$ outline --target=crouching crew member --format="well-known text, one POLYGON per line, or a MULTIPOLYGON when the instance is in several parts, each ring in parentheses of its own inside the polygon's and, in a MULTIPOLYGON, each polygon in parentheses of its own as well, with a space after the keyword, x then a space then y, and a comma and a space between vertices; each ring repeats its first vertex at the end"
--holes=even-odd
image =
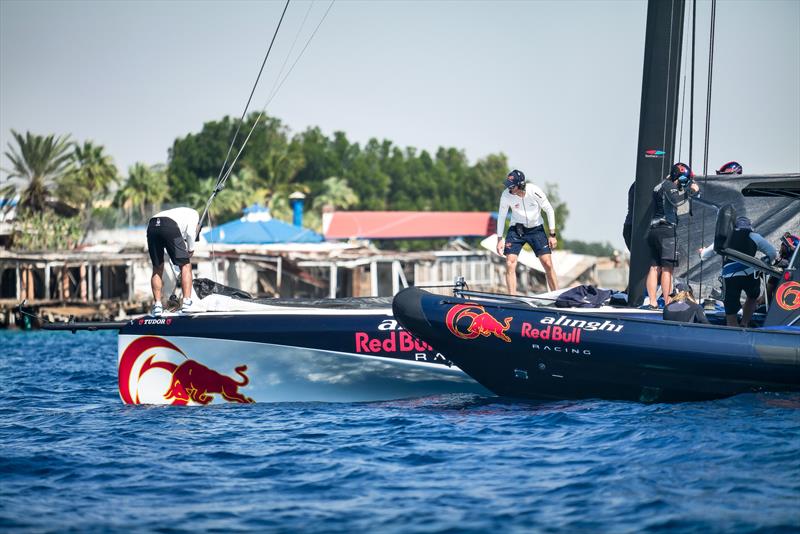
POLYGON ((671 321, 693 323, 710 324, 705 315, 704 311, 694 298, 692 288, 688 284, 678 283, 675 288, 677 290, 672 294, 670 303, 666 305, 663 311, 663 319, 671 321))
POLYGON ((518 170, 513 170, 507 176, 504 183, 505 189, 501 195, 498 213, 497 230, 498 239, 497 246, 498 254, 506 256, 506 278, 509 294, 516 294, 516 268, 518 256, 525 243, 529 244, 544 267, 547 283, 550 290, 558 290, 558 284, 552 261, 551 252, 557 245, 554 211, 544 192, 538 187, 526 181, 524 173, 518 170), (511 209, 511 220, 505 239, 502 238, 507 212, 511 209), (546 213, 549 225, 549 236, 545 234, 541 213, 543 209, 546 213))
MULTIPOLYGON (((756 307, 758 298, 760 294, 760 279, 755 269, 730 258, 726 257, 723 262, 722 275, 725 313, 727 326, 740 326, 737 315, 741 308, 742 314, 741 326, 747 327, 756 307), (741 304, 741 295, 743 291, 747 296, 743 307, 741 304)), ((752 223, 747 217, 741 216, 736 219, 730 242, 729 248, 753 257, 759 251, 768 256, 770 263, 775 261, 777 257, 777 252, 773 246, 759 234, 753 231, 752 223)), ((706 260, 712 257, 715 253, 712 245, 701 250, 701 259, 706 260)))
POLYGON ((673 271, 678 262, 677 232, 678 218, 678 207, 685 203, 688 197, 699 193, 699 186, 692 180, 693 174, 689 166, 683 163, 677 163, 672 166, 670 173, 653 189, 653 216, 647 238, 651 256, 650 269, 647 276, 646 285, 650 307, 657 308, 656 293, 660 278, 665 305, 669 303, 672 289, 673 271))
POLYGON ((180 207, 159 212, 150 219, 147 230, 147 241, 149 254, 153 265, 151 284, 154 300, 151 315, 158 316, 163 313, 163 307, 161 302, 163 282, 164 252, 166 250, 173 264, 181 269, 181 286, 183 297, 181 312, 188 312, 192 305, 191 293, 192 283, 192 272, 190 258, 194 252, 193 248, 195 237, 199 231, 199 215, 196 210, 186 207, 180 207))

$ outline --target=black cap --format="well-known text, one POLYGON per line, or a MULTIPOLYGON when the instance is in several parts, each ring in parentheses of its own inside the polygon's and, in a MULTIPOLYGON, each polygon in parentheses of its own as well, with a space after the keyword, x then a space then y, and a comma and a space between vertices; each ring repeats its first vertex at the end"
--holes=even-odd
POLYGON ((684 291, 693 296, 693 291, 690 285, 682 282, 680 282, 675 284, 673 291, 671 295, 672 296, 684 291))

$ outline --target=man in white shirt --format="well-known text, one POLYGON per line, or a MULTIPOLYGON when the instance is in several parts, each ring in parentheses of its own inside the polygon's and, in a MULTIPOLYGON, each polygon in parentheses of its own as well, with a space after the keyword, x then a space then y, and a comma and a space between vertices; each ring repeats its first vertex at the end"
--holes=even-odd
POLYGON ((519 253, 525 243, 529 244, 544 267, 549 290, 558 290, 558 284, 552 261, 551 250, 557 247, 554 211, 544 192, 534 184, 526 184, 524 172, 513 169, 507 176, 504 183, 505 190, 501 194, 497 225, 497 253, 506 256, 506 278, 509 294, 516 294, 516 266, 519 253), (549 225, 549 236, 545 235, 541 210, 546 212, 549 225), (511 220, 505 240, 503 234, 507 213, 511 209, 511 220))
POLYGON ((164 254, 165 249, 174 265, 180 268, 183 299, 181 311, 186 312, 191 308, 192 270, 190 258, 194 252, 193 248, 195 237, 199 231, 199 215, 196 210, 186 207, 180 207, 159 212, 150 219, 147 230, 147 241, 149 254, 153 265, 153 271, 151 279, 151 286, 154 298, 154 302, 151 314, 157 317, 163 313, 163 307, 161 302, 163 282, 164 254))

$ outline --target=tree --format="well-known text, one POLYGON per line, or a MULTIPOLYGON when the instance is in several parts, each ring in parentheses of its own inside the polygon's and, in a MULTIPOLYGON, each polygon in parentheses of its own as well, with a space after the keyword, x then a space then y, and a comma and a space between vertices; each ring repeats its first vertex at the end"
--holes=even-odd
POLYGON ((18 209, 21 214, 28 212, 41 212, 48 208, 48 204, 57 181, 69 171, 72 163, 71 144, 68 136, 39 136, 26 132, 24 137, 16 131, 10 130, 17 146, 15 147, 10 143, 5 154, 12 164, 12 169, 5 169, 10 183, 0 189, 0 193, 6 207, 10 206, 10 201, 18 194, 20 195, 18 209))
POLYGON ((128 178, 124 185, 117 193, 115 203, 123 208, 130 218, 134 209, 138 209, 143 220, 147 215, 148 206, 154 211, 159 211, 161 205, 167 197, 169 192, 166 176, 166 170, 162 165, 148 166, 142 163, 136 163, 129 169, 128 178))
POLYGON ((333 176, 328 178, 323 181, 323 191, 315 197, 313 201, 313 209, 320 212, 327 206, 338 208, 346 209, 357 204, 359 201, 358 197, 345 179, 333 176))
MULTIPOLYGON (((244 167, 240 173, 231 175, 224 187, 216 196, 209 210, 213 217, 212 221, 214 225, 224 223, 241 216, 243 208, 253 203, 265 201, 268 197, 266 190, 259 188, 255 174, 251 169, 244 167)), ((191 193, 187 196, 187 204, 202 212, 217 183, 211 180, 206 180, 201 182, 199 190, 191 193)))
POLYGON ((59 197, 77 206, 90 215, 93 201, 104 198, 110 193, 112 186, 117 184, 119 180, 117 169, 110 155, 104 153, 104 146, 96 145, 89 140, 80 145, 75 145, 72 155, 73 165, 71 171, 60 180, 58 186, 59 197))
POLYGON ((564 201, 562 201, 559 195, 557 184, 550 183, 546 183, 544 188, 548 199, 552 205, 555 215, 555 225, 558 233, 563 236, 566 221, 569 215, 569 209, 564 201))
POLYGON ((220 174, 220 170, 227 157, 227 166, 231 165, 248 135, 250 139, 233 167, 231 175, 240 173, 244 167, 253 170, 262 182, 259 186, 275 191, 287 189, 304 165, 303 155, 299 143, 289 140, 288 130, 279 119, 252 113, 243 122, 226 116, 220 121, 206 122, 199 133, 176 139, 170 151, 169 170, 170 199, 174 202, 184 203, 190 194, 209 189, 203 182, 210 181, 215 184, 220 174), (239 125, 241 125, 232 149, 228 154, 230 142, 239 125))

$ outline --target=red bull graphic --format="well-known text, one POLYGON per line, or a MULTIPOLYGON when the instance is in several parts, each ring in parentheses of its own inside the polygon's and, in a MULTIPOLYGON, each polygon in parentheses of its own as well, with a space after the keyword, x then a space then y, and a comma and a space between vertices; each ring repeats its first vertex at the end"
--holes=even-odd
POLYGON ((513 317, 506 317, 502 323, 486 312, 483 306, 460 304, 452 307, 448 312, 445 319, 445 323, 450 332, 456 336, 465 339, 476 339, 479 335, 486 337, 492 335, 506 342, 512 341, 505 333, 509 329, 513 317), (467 319, 470 322, 463 328, 467 319))
POLYGON ((163 398, 175 405, 185 405, 191 402, 203 405, 209 404, 213 399, 213 395, 218 394, 227 402, 250 403, 255 401, 239 392, 239 388, 245 386, 250 382, 245 372, 248 366, 244 365, 235 368, 235 372, 241 377, 239 381, 213 370, 197 361, 189 359, 180 349, 168 340, 155 336, 143 336, 136 339, 127 346, 120 359, 118 373, 120 397, 127 404, 140 404, 139 391, 139 384, 148 372, 155 369, 166 371, 170 376, 163 398), (156 360, 155 350, 164 350, 185 360, 180 363, 167 360, 156 360))
POLYGON ((780 308, 789 311, 794 311, 800 309, 800 282, 794 281, 790 281, 784 283, 779 286, 776 292, 775 297, 776 302, 780 308))
POLYGON ((578 327, 565 327, 549 325, 540 329, 527 322, 523 322, 521 329, 521 336, 533 339, 550 340, 555 342, 559 342, 571 344, 580 344, 582 329, 578 327))

